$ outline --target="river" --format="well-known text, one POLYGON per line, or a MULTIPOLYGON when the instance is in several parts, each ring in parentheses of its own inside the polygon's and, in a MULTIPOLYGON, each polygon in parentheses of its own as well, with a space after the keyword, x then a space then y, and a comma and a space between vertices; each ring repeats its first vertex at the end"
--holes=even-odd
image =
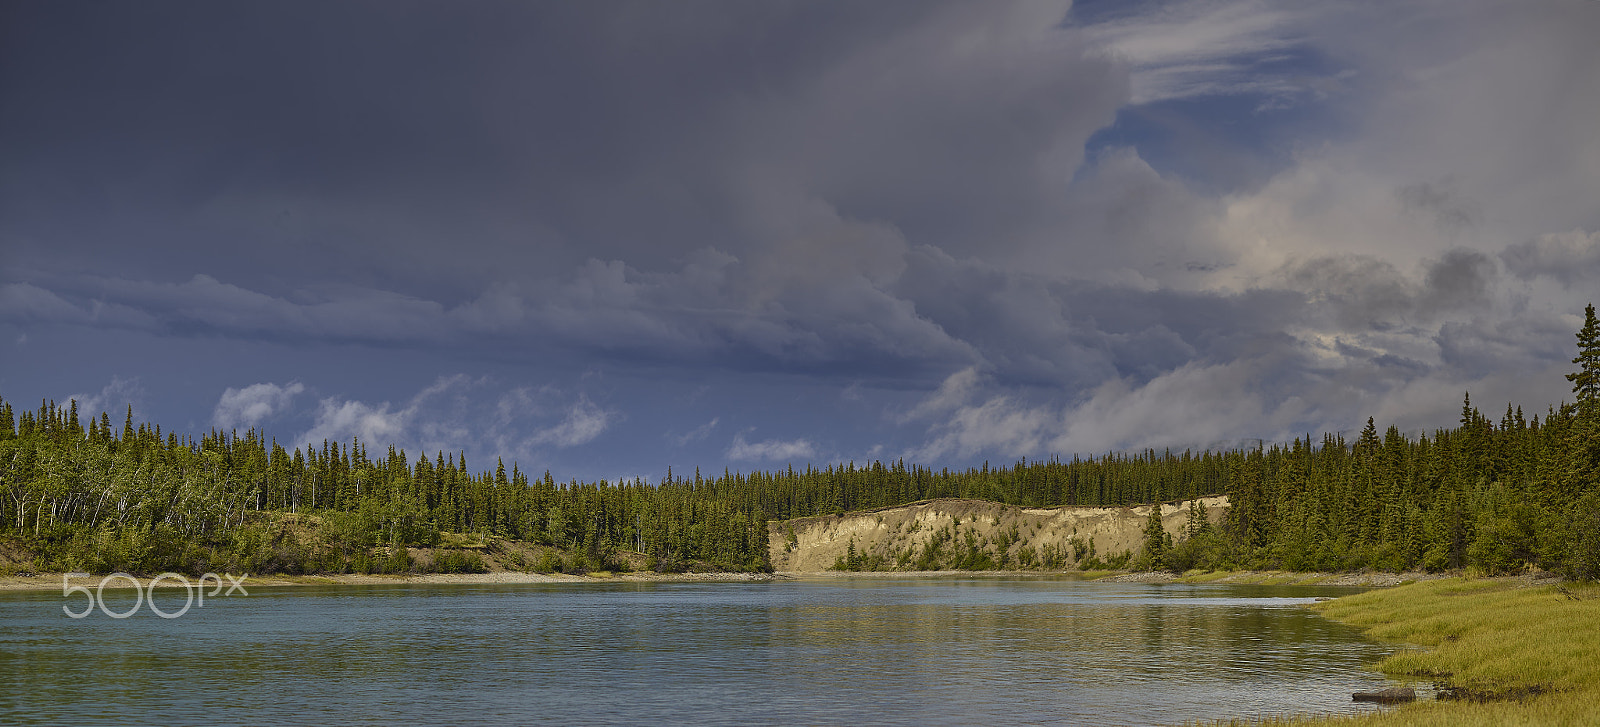
MULTIPOLYGON (((61 607, 81 610, 87 601, 54 593, 0 592, 0 724, 529 724, 1178 724, 1186 720, 1373 709, 1350 701, 1350 692, 1390 685, 1364 667, 1393 650, 1298 607, 1318 597, 1348 594, 1359 588, 1103 583, 1048 577, 980 577, 830 578, 723 583, 675 582, 257 587, 162 620, 143 608, 127 619, 66 617, 61 607)), ((118 613, 134 606, 133 591, 105 590, 106 607, 118 613)), ((183 606, 183 590, 159 592, 158 605, 169 614, 183 606)))

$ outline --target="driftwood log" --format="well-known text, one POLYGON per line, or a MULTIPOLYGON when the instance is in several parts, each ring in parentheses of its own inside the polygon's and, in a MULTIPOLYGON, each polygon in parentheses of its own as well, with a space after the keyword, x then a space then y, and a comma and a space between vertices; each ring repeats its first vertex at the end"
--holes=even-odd
POLYGON ((1388 688, 1379 691, 1371 692, 1356 692, 1352 694, 1352 700, 1358 702, 1372 702, 1386 704, 1393 704, 1414 701, 1417 697, 1413 688, 1388 688))

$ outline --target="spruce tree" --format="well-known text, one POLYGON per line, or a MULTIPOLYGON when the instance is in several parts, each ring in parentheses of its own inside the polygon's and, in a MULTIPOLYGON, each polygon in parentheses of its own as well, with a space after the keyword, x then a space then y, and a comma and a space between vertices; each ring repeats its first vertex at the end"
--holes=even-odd
POLYGON ((1577 398, 1577 402, 1585 415, 1591 418, 1595 417, 1595 409, 1600 406, 1600 324, 1597 320, 1594 304, 1589 304, 1585 310, 1585 323, 1576 335, 1579 349, 1578 356, 1572 359, 1572 363, 1579 365, 1579 370, 1566 375, 1567 380, 1573 382, 1573 391, 1577 398))
POLYGON ((1158 502, 1151 505, 1151 511, 1144 531, 1146 552, 1149 557, 1149 567, 1155 569, 1163 566, 1163 560, 1170 544, 1170 540, 1164 529, 1162 521, 1162 504, 1158 502))
POLYGON ((1597 319, 1594 304, 1589 304, 1585 310, 1585 323, 1576 335, 1579 349, 1578 355, 1571 361, 1579 366, 1578 370, 1565 376, 1573 385, 1573 391, 1577 398, 1577 415, 1570 431, 1569 449, 1571 456, 1568 466, 1569 492, 1593 491, 1600 482, 1600 323, 1597 319))

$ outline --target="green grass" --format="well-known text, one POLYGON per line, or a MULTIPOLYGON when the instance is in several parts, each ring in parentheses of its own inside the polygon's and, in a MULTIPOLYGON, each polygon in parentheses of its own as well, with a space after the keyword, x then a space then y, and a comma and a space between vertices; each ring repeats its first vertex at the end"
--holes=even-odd
POLYGON ((1211 571, 1190 570, 1182 574, 1181 581, 1188 583, 1207 583, 1217 581, 1232 575, 1232 572, 1223 570, 1211 571))
POLYGON ((1309 718, 1299 717, 1213 723, 1219 725, 1600 725, 1600 586, 1593 584, 1527 587, 1512 579, 1482 580, 1458 578, 1423 582, 1340 598, 1311 606, 1329 618, 1357 626, 1374 638, 1421 648, 1404 648, 1375 666, 1384 673, 1401 680, 1433 682, 1467 690, 1478 699, 1463 701, 1421 702, 1357 717, 1309 718))
POLYGON ((1314 575, 1305 573, 1282 571, 1190 570, 1176 576, 1175 581, 1185 583, 1210 583, 1228 579, 1228 583, 1246 585, 1316 585, 1337 577, 1341 574, 1322 574, 1314 575))

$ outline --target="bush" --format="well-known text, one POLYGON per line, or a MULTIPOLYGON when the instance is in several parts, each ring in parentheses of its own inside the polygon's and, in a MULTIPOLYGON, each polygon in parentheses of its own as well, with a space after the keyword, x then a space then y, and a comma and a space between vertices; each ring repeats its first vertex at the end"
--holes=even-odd
POLYGON ((433 572, 442 573, 488 573, 488 567, 481 555, 472 551, 449 550, 435 551, 432 567, 433 572))
POLYGON ((1163 565, 1169 570, 1179 573, 1194 569, 1207 570, 1217 570, 1227 568, 1229 559, 1226 541, 1216 531, 1208 530, 1196 534, 1180 542, 1167 552, 1163 559, 1163 565))
POLYGON ((547 574, 549 573, 564 572, 566 566, 562 557, 552 548, 546 548, 543 551, 538 562, 534 567, 534 571, 547 574))
POLYGON ((1560 565, 1561 572, 1570 578, 1585 580, 1600 580, 1600 493, 1591 492, 1578 499, 1569 510, 1569 528, 1566 539, 1568 545, 1565 562, 1560 565))
POLYGON ((1522 571, 1532 559, 1536 538, 1531 518, 1510 515, 1484 516, 1478 523, 1476 535, 1468 550, 1469 563, 1492 575, 1502 575, 1522 571))
POLYGON ((651 570, 660 573, 682 573, 688 571, 688 564, 681 559, 677 557, 676 553, 669 552, 666 556, 656 558, 652 564, 651 570))

